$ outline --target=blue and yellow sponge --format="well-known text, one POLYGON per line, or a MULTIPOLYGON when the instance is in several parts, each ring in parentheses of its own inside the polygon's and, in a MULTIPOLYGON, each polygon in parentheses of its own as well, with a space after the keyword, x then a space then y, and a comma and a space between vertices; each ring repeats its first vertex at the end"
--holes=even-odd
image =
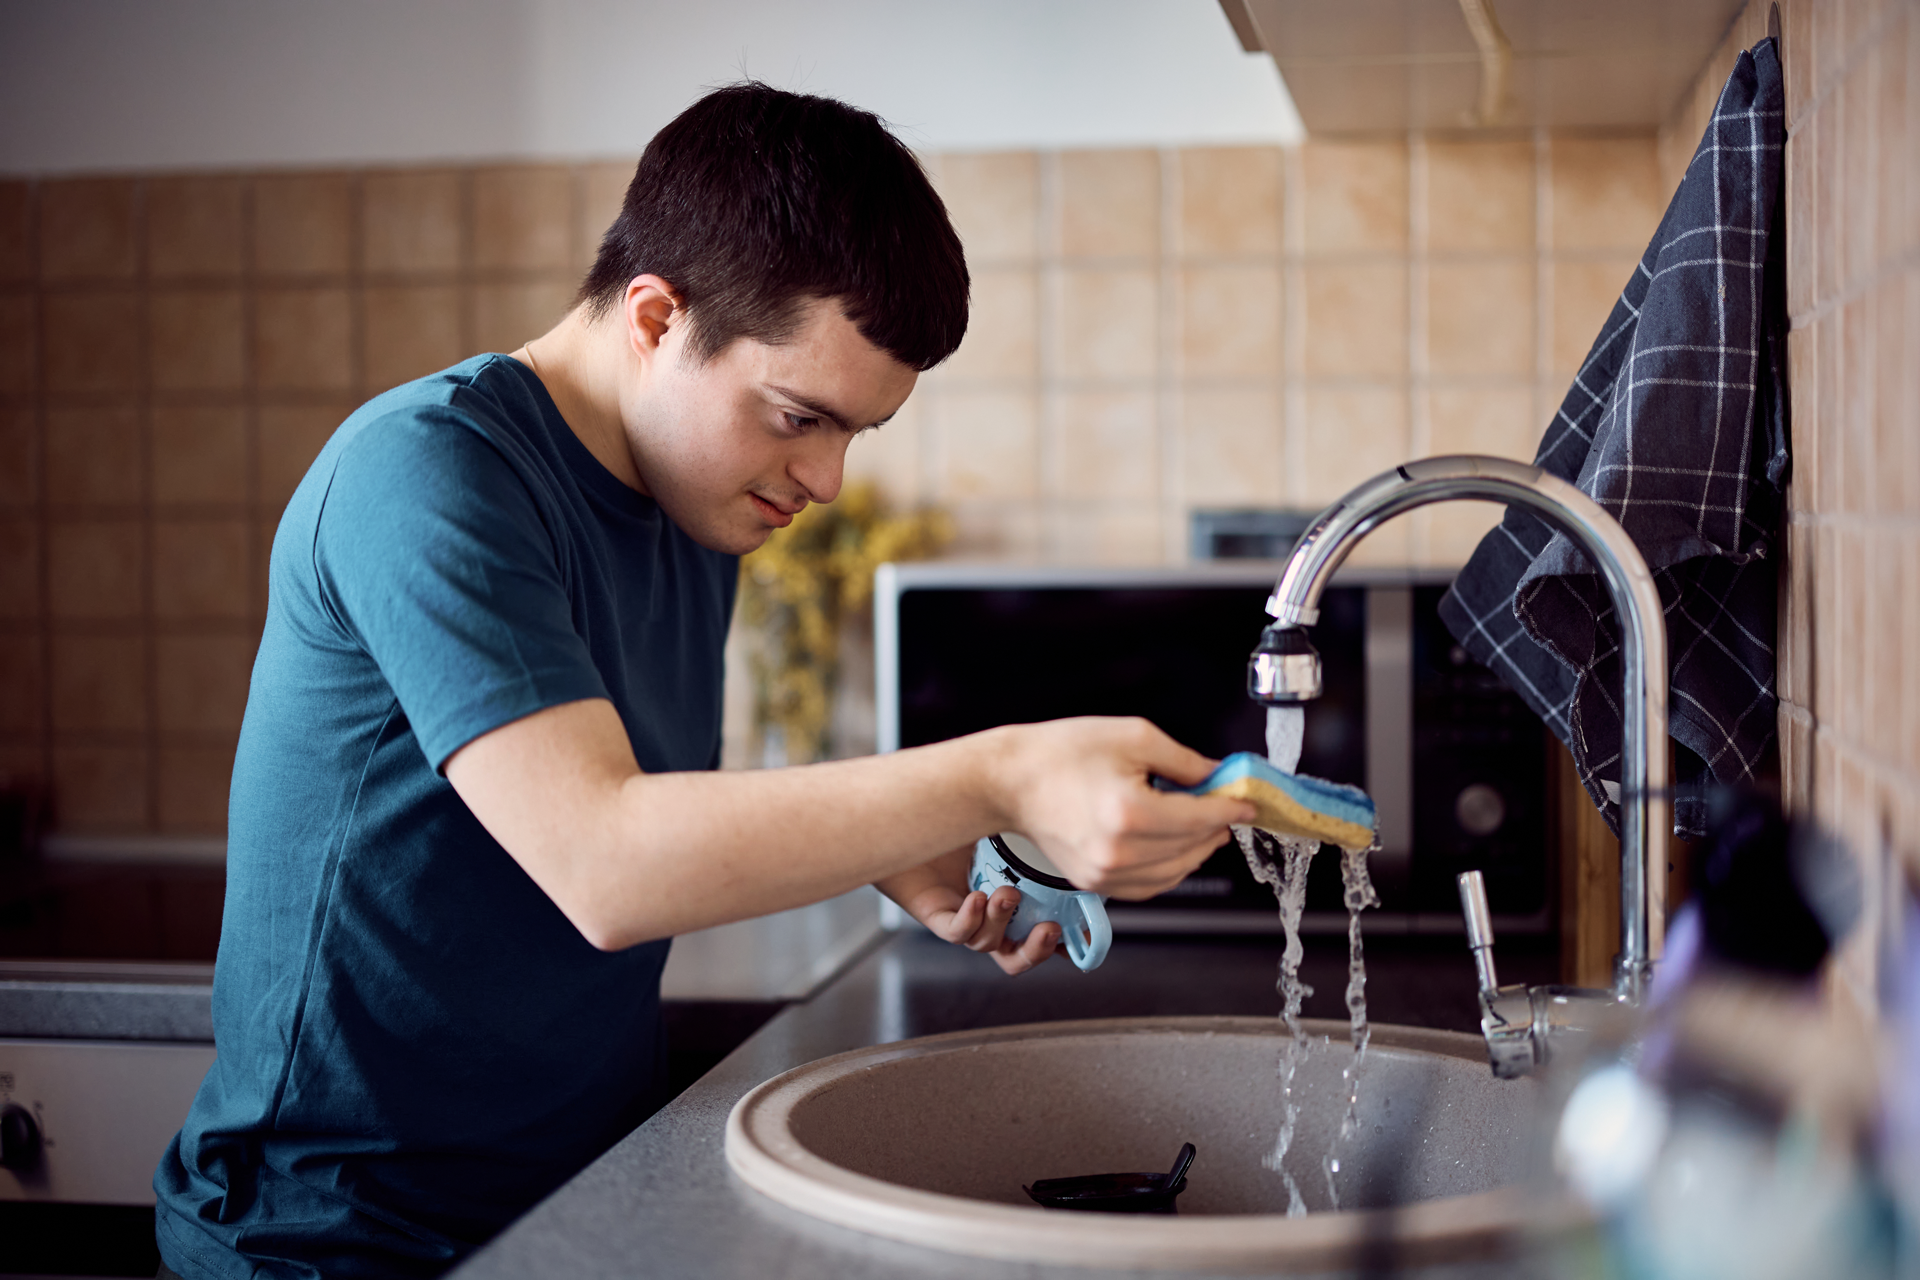
POLYGON ((1282 772, 1263 757, 1248 751, 1230 755, 1200 785, 1184 789, 1198 795, 1216 794, 1248 800, 1258 808, 1253 826, 1278 834, 1315 838, 1349 849, 1369 849, 1374 842, 1376 821, 1374 801, 1361 789, 1308 776, 1282 772))

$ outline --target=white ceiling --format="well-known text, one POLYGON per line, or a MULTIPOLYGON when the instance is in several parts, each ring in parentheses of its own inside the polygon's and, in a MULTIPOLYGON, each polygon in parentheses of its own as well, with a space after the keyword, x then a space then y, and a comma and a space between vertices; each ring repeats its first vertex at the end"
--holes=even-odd
POLYGON ((0 170, 14 174, 526 157, 630 156, 705 87, 750 75, 784 87, 838 96, 881 113, 917 148, 939 150, 1295 141, 1300 125, 1270 59, 1243 52, 1216 0, 48 0, 0 0, 0 170))

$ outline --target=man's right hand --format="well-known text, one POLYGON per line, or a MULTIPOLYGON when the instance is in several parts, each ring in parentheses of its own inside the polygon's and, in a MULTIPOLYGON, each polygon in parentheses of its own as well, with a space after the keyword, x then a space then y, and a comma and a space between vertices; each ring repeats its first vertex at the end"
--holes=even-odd
POLYGON ((1227 839, 1229 824, 1251 822, 1255 808, 1247 801, 1223 797, 1205 797, 1155 790, 1150 779, 1156 775, 1187 787, 1201 782, 1218 763, 1180 744, 1145 719, 1084 717, 994 730, 1008 739, 992 770, 995 789, 1007 814, 1006 827, 1032 839, 1076 887, 1127 900, 1145 899, 1175 886, 1227 839))

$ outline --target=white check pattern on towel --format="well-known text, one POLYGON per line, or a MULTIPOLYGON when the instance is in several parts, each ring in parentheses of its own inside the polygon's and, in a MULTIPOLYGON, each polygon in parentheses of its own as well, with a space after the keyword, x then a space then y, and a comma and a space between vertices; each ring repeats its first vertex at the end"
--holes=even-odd
MULTIPOLYGON (((1783 235, 1776 235, 1784 140, 1782 80, 1773 41, 1765 40, 1739 59, 1677 193, 1541 442, 1534 464, 1575 484, 1622 522, 1654 571, 1665 609, 1669 641, 1672 734, 1681 745, 1674 823, 1686 835, 1704 831, 1703 774, 1725 784, 1752 779, 1770 753, 1775 731, 1776 544, 1788 463, 1783 235)), ((1500 526, 1484 539, 1442 603, 1442 616, 1460 643, 1522 696, 1572 750, 1582 782, 1617 831, 1621 739, 1619 626, 1595 569, 1571 541, 1526 512, 1510 508, 1500 526)))

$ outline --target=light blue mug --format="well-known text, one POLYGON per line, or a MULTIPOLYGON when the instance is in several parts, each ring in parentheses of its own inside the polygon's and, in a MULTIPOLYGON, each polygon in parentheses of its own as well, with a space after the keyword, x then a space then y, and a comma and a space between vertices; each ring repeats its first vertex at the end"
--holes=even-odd
POLYGON ((969 881, 970 888, 990 894, 1003 885, 1011 885, 1021 892, 1021 902, 1005 931, 1008 938, 1021 941, 1039 924, 1050 921, 1060 924, 1068 957, 1081 971, 1090 971, 1104 962, 1111 944, 1112 930, 1100 894, 1076 889, 1030 840, 1011 831, 977 841, 969 881))

